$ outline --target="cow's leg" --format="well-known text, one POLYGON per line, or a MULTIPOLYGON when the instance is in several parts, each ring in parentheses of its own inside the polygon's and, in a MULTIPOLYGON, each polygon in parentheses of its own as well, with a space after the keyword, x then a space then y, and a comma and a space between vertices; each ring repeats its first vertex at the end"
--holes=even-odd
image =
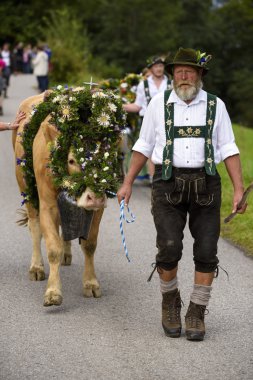
POLYGON ((85 297, 91 297, 93 296, 97 298, 101 296, 101 292, 99 283, 96 277, 94 266, 94 255, 97 244, 97 238, 99 229, 99 225, 103 214, 103 209, 100 210, 95 212, 94 211, 94 215, 90 232, 87 240, 81 240, 81 246, 84 253, 85 261, 84 271, 83 276, 83 292, 85 297))
POLYGON ((72 260, 71 245, 71 241, 64 241, 63 239, 63 251, 62 263, 60 263, 64 266, 68 266, 71 265, 72 260))
POLYGON ((35 281, 41 281, 45 279, 44 263, 41 251, 41 239, 42 237, 40 225, 39 216, 36 210, 31 210, 31 208, 27 206, 28 212, 28 224, 32 239, 32 244, 33 246, 31 263, 29 271, 29 276, 30 280, 35 281))
POLYGON ((46 248, 50 269, 47 287, 44 297, 44 306, 59 305, 62 303, 62 297, 60 275, 59 271, 62 260, 63 254, 63 243, 61 238, 59 234, 59 216, 57 206, 52 206, 49 208, 44 202, 40 202, 40 216, 41 226, 44 238, 45 238, 46 248))

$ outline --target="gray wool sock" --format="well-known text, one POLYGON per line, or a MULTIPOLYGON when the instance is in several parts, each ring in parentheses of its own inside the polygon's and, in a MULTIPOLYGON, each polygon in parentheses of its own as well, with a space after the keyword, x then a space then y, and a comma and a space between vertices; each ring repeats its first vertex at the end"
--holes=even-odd
POLYGON ((161 293, 165 293, 171 291, 172 291, 178 288, 178 284, 177 275, 175 278, 168 282, 164 281, 160 278, 160 287, 161 293))
POLYGON ((196 304, 201 305, 207 306, 209 302, 210 296, 211 298, 211 293, 212 287, 203 285, 194 284, 193 291, 190 298, 191 301, 196 304))

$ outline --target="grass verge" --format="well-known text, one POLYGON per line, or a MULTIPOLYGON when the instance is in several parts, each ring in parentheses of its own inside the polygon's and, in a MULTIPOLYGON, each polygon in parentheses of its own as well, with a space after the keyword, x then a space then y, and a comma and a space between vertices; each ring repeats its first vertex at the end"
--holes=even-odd
MULTIPOLYGON (((225 168, 225 166, 222 162, 217 168, 221 176, 222 182, 222 197, 221 220, 221 236, 234 244, 243 250, 245 253, 253 258, 253 212, 252 214, 253 206, 253 192, 251 192, 247 200, 248 206, 246 213, 241 215, 238 215, 227 224, 224 223, 224 218, 229 215, 232 209, 232 204, 233 188, 229 177, 225 168)), ((245 188, 251 183, 253 182, 253 129, 246 128, 235 124, 233 126, 236 142, 240 150, 244 181, 245 188)))

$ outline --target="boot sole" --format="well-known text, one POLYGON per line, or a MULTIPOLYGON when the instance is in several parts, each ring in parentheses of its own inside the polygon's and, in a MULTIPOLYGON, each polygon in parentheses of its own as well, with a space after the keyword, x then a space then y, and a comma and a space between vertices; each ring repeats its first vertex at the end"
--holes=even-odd
POLYGON ((204 339, 204 334, 193 332, 186 332, 186 336, 187 340, 194 341, 203 341, 204 339))
POLYGON ((170 337, 171 338, 179 338, 181 335, 181 329, 168 330, 163 326, 164 331, 166 336, 170 337))

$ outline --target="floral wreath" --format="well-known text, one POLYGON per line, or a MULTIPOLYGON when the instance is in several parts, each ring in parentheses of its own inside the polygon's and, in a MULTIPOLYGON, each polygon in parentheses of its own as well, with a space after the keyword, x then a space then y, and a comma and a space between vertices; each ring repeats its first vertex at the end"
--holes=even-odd
POLYGON ((22 134, 22 142, 25 152, 23 158, 17 158, 17 165, 21 165, 25 176, 26 190, 21 194, 24 198, 22 204, 29 202, 38 210, 39 204, 32 158, 32 144, 42 121, 50 114, 50 123, 55 125, 60 134, 49 146, 50 153, 48 166, 53 177, 53 182, 57 189, 67 191, 69 196, 77 199, 88 186, 98 197, 107 192, 109 198, 118 188, 121 177, 118 153, 118 147, 122 131, 125 127, 126 115, 122 108, 122 102, 119 96, 110 91, 97 90, 94 94, 87 88, 73 89, 59 85, 50 94, 42 103, 33 108, 31 119, 25 126, 22 134), (81 166, 81 171, 70 175, 67 169, 67 157, 71 149, 77 162, 81 166))

